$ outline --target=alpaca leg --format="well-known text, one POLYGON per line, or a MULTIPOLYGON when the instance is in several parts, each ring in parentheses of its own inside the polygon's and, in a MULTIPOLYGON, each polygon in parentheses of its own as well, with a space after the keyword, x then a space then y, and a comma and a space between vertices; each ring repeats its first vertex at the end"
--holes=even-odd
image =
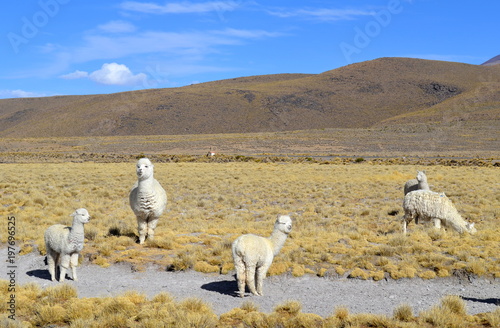
POLYGON ((260 266, 262 267, 258 267, 256 271, 256 286, 257 294, 261 296, 263 296, 263 282, 269 268, 269 266, 260 266))
POLYGON ((408 212, 407 214, 406 212, 403 218, 403 234, 407 235, 407 226, 413 219, 414 221, 415 215, 413 214, 408 212))
POLYGON ((441 227, 441 220, 438 218, 433 218, 434 227, 437 229, 440 229, 441 227))
POLYGON ((78 281, 77 275, 76 272, 76 268, 78 265, 79 254, 77 253, 75 253, 71 255, 71 258, 70 263, 72 270, 72 277, 74 281, 78 281))
POLYGON ((66 272, 70 264, 70 255, 68 254, 63 254, 59 256, 61 256, 60 271, 60 277, 59 281, 62 282, 66 281, 65 280, 66 272))
POLYGON ((408 216, 405 214, 402 221, 403 221, 403 234, 406 235, 407 233, 407 226, 410 220, 408 216))
POLYGON ((240 297, 244 297, 245 291, 246 273, 245 275, 245 266, 241 258, 237 257, 234 261, 236 270, 238 289, 239 295, 240 297))
POLYGON ((156 227, 158 222, 158 218, 154 218, 156 219, 150 219, 147 224, 147 233, 148 239, 153 240, 154 238, 154 231, 156 227))
POLYGON ((140 244, 143 244, 145 240, 147 232, 147 222, 144 220, 138 218, 137 220, 138 222, 139 241, 140 244))
POLYGON ((255 264, 251 265, 247 265, 246 268, 246 282, 249 289, 252 294, 257 295, 258 295, 255 284, 256 266, 255 264))
POLYGON ((56 270, 57 260, 58 254, 55 252, 49 249, 49 247, 46 247, 47 251, 47 260, 48 268, 51 278, 52 281, 56 281, 56 270))

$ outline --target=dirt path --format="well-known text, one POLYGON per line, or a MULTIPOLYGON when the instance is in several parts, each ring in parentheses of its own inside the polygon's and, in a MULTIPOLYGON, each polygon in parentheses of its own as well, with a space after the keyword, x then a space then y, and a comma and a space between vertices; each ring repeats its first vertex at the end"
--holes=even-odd
MULTIPOLYGON (((97 297, 114 296, 129 290, 134 290, 145 294, 150 297, 161 292, 168 292, 179 300, 189 297, 199 298, 210 304, 216 314, 221 314, 241 305, 245 301, 251 301, 256 304, 261 312, 272 312, 275 306, 282 304, 288 300, 298 300, 302 305, 302 312, 317 314, 324 317, 329 316, 336 307, 345 306, 352 313, 368 313, 392 315, 394 308, 405 303, 411 306, 415 314, 439 304, 441 297, 448 295, 460 295, 465 301, 469 315, 493 311, 500 303, 500 280, 482 279, 460 279, 456 278, 425 280, 419 279, 383 280, 378 282, 343 278, 333 279, 308 276, 297 278, 285 275, 269 277, 264 281, 264 297, 247 296, 243 299, 236 296, 235 292, 237 288, 233 275, 216 275, 204 274, 192 271, 184 272, 171 272, 151 267, 143 272, 133 272, 128 264, 120 264, 105 268, 84 263, 78 270, 79 281, 66 280, 78 289, 79 297, 97 297)), ((35 252, 17 258, 16 284, 20 285, 30 282, 35 282, 44 288, 58 283, 51 281, 44 258, 35 252)), ((7 279, 7 270, 3 269, 0 279, 7 279)), ((0 249, 1 258, 7 258, 5 249, 0 249)))

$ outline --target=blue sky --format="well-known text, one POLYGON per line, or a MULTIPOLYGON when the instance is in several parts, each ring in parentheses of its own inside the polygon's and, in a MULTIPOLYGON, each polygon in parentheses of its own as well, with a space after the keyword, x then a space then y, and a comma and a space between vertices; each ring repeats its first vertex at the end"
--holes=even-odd
POLYGON ((319 73, 357 62, 384 57, 409 57, 479 64, 499 54, 500 2, 496 0, 469 2, 427 0, 273 1, 216 0, 198 1, 128 1, 29 0, 25 1, 3 1, 0 16, 1 37, 0 86, 0 98, 111 93, 149 88, 177 87, 197 83, 245 76, 280 73, 319 73))

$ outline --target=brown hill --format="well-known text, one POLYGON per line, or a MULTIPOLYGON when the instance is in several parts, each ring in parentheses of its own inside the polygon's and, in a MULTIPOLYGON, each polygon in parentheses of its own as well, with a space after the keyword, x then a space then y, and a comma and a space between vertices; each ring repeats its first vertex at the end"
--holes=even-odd
POLYGON ((404 58, 382 58, 376 60, 353 64, 319 74, 285 74, 245 77, 211 82, 176 88, 154 89, 103 95, 67 96, 0 100, 0 137, 26 137, 124 135, 152 135, 236 133, 318 129, 325 128, 360 128, 392 124, 447 121, 454 120, 498 120, 500 116, 500 65, 487 66, 404 58))

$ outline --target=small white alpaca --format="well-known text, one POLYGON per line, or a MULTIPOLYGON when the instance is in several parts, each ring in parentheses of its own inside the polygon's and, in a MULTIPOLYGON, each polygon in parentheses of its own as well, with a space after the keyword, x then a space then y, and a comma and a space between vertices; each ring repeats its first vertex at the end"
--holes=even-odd
POLYGON ((50 226, 45 232, 44 237, 47 255, 47 260, 52 281, 56 281, 56 265, 60 263, 60 282, 64 282, 67 269, 70 267, 72 268, 72 279, 77 282, 76 268, 78 265, 78 260, 79 254, 84 245, 84 224, 88 223, 90 219, 88 211, 83 208, 79 208, 71 215, 73 218, 73 223, 71 227, 60 224, 50 226))
POLYGON ((272 262, 275 255, 277 255, 284 244, 292 228, 292 219, 287 215, 278 215, 275 225, 270 237, 266 238, 252 234, 246 234, 239 237, 232 243, 232 253, 237 277, 239 296, 244 297, 246 283, 251 293, 259 296, 263 296, 263 281, 272 262))
POLYGON ((443 193, 439 193, 427 190, 416 190, 408 193, 405 197, 403 203, 403 208, 405 213, 403 219, 403 233, 406 234, 407 230, 407 224, 417 217, 423 221, 432 221, 435 228, 440 229, 441 225, 450 227, 460 233, 468 232, 472 234, 477 231, 474 226, 474 223, 468 223, 462 218, 449 198, 443 193))
POLYGON ((147 236, 151 241, 154 237, 154 231, 157 225, 159 218, 166 209, 167 201, 167 196, 165 191, 157 180, 153 176, 154 167, 150 160, 146 158, 140 158, 136 165, 136 172, 138 180, 133 186, 129 196, 130 205, 137 219, 139 238, 139 243, 143 244, 147 236))
POLYGON ((416 179, 412 179, 407 181, 404 186, 404 195, 411 191, 418 190, 430 190, 430 188, 427 181, 427 177, 425 173, 425 171, 417 171, 417 174, 416 179))

